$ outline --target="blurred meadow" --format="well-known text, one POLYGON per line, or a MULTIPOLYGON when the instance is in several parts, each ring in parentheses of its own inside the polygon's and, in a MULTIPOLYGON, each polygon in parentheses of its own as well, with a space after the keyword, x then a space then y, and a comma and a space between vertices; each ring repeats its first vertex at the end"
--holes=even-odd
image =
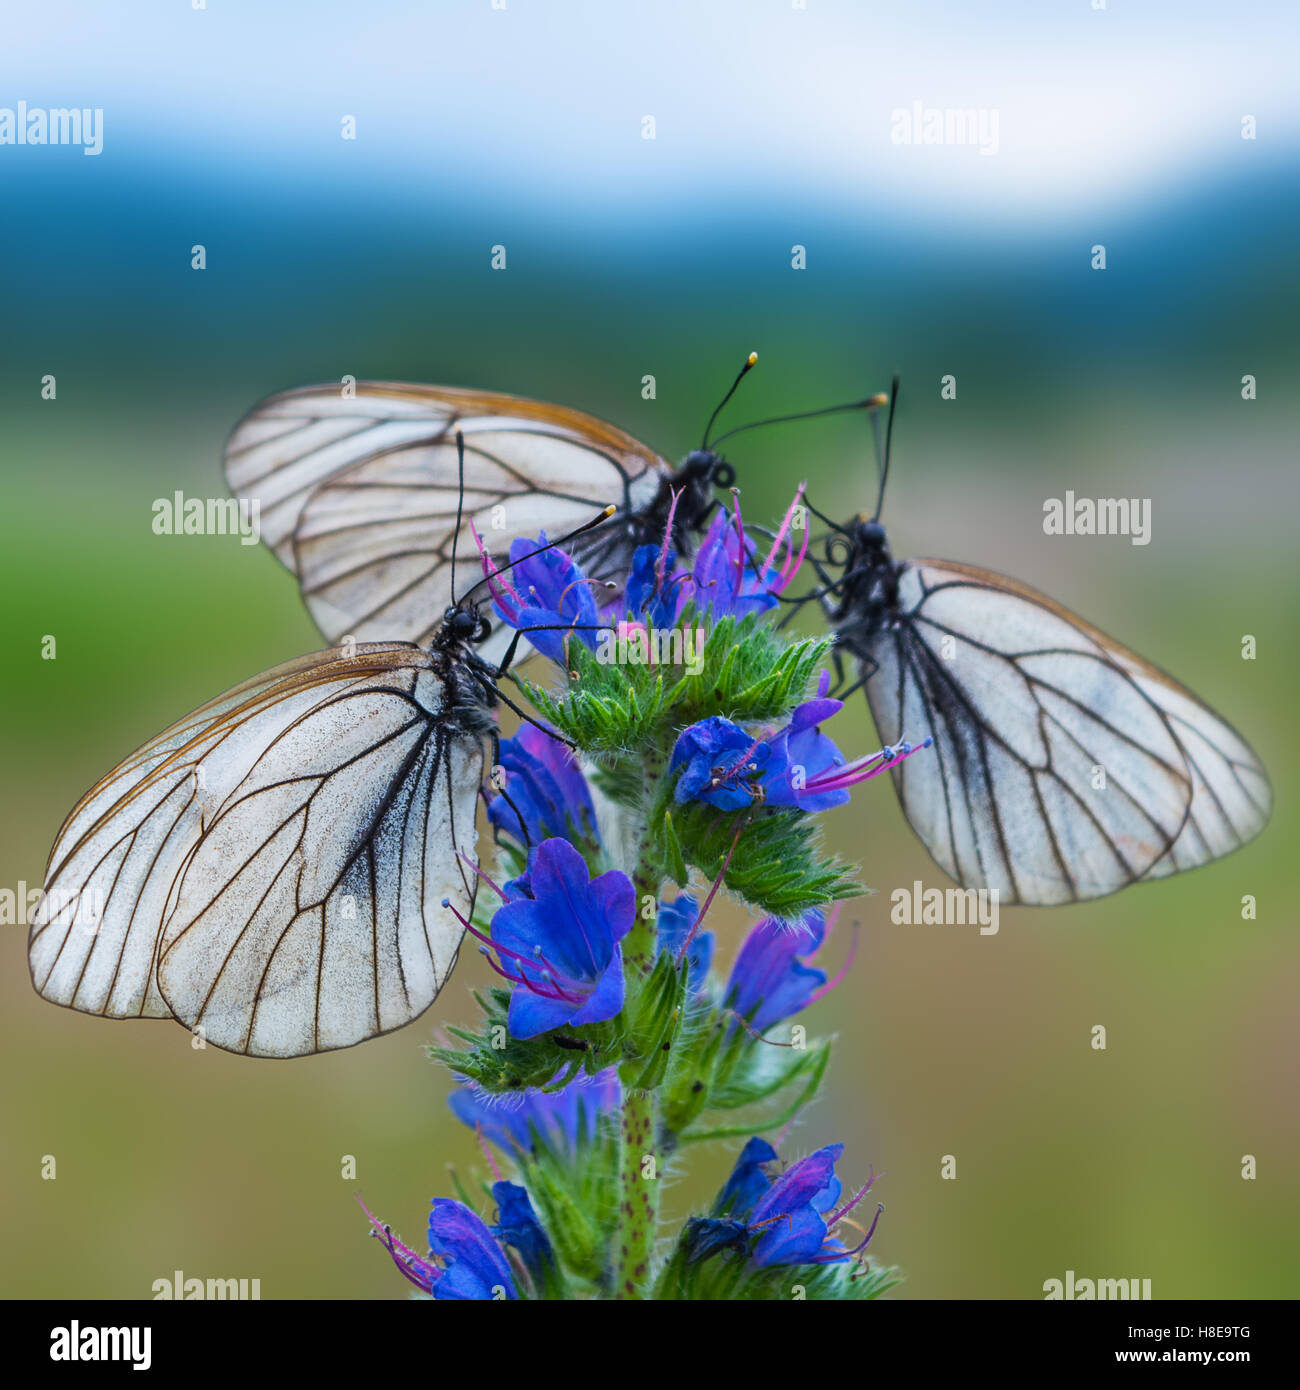
MULTIPOLYGON (((1261 839, 1215 866, 1070 910, 1003 910, 999 932, 890 924, 891 888, 944 885, 883 782, 862 785, 826 830, 879 894, 845 909, 863 933, 853 974, 808 1020, 840 1038, 828 1088, 791 1137, 792 1152, 843 1139, 845 1183, 885 1170, 876 1254, 907 1272, 896 1297, 1037 1298, 1053 1276, 1144 1277, 1158 1297, 1289 1298, 1300 1278, 1300 1111, 1297 1107, 1297 628, 1299 101, 1284 72, 1297 21, 1285 5, 1243 5, 1224 34, 1217 6, 1154 6, 1139 16, 1061 7, 920 4, 898 19, 843 3, 620 6, 475 3, 302 8, 295 21, 248 4, 189 8, 54 3, 19 18, 0 73, 0 104, 103 106, 104 152, 1 147, 3 549, 0 888, 37 887, 57 827, 83 790, 155 731, 247 675, 323 644, 272 554, 231 537, 154 536, 154 498, 224 496, 220 448, 239 415, 270 391, 346 375, 492 387, 580 407, 613 420, 675 461, 696 444, 709 412, 750 348, 761 357, 726 423, 854 399, 903 378, 887 510, 893 550, 982 563, 1044 590, 1176 675, 1241 729, 1270 768, 1277 808, 1261 839), (913 103, 1001 110, 999 155, 891 144, 890 110, 913 103), (1045 536, 1042 503, 1065 494, 1151 498, 1153 539, 1045 536), (1259 139, 1240 139, 1243 114, 1260 116, 1259 139)), ((371 1242, 355 1194, 419 1244, 429 1199, 481 1160, 445 1106, 447 1079, 421 1053, 441 1022, 466 1022, 487 967, 470 950, 433 1010, 407 1029, 344 1053, 276 1064, 197 1049, 174 1023, 101 1021, 48 1006, 30 988, 21 924, 0 931, 0 1232, 4 1296, 142 1296, 171 1273, 260 1279, 263 1297, 397 1297, 404 1286, 371 1242)), ((732 449, 748 518, 773 518, 802 478, 819 508, 844 517, 874 501, 875 467, 864 421, 849 417, 745 434, 732 449)), ((732 1159, 721 1145, 665 1198, 678 1213, 706 1200, 732 1159)), ((834 727, 842 748, 876 746, 860 696, 834 727)), ((724 902, 712 923, 728 961, 746 921, 724 902)))

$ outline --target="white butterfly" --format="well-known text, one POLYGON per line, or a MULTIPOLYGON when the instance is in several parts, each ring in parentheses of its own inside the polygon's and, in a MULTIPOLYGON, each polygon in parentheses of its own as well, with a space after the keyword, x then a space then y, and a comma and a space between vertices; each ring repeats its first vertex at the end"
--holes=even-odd
POLYGON ((352 1045, 415 1020, 433 1002, 455 963, 463 928, 440 904, 446 897, 468 918, 474 898, 474 875, 460 857, 475 849, 475 811, 496 694, 468 640, 478 614, 466 608, 435 631, 429 650, 402 643, 380 643, 304 656, 244 682, 158 735, 101 780, 77 804, 57 836, 29 939, 29 963, 35 988, 51 1002, 111 1018, 172 1017, 219 1048, 255 1056, 293 1057, 352 1045))
MULTIPOLYGON (((1263 828, 1271 811, 1271 789, 1260 759, 1228 723, 1175 680, 1050 599, 1007 577, 956 562, 916 559, 895 563, 878 519, 860 519, 832 529, 820 596, 841 648, 855 657, 878 732, 885 744, 930 733, 934 749, 904 762, 891 773, 907 819, 938 864, 964 887, 995 889, 1004 903, 1054 905, 1100 897, 1133 883, 1200 866, 1245 844, 1263 828)), ((889 443, 886 439, 880 492, 888 477, 889 443)))
MULTIPOLYGON (((675 470, 660 456, 611 424, 578 411, 500 393, 431 386, 362 381, 345 398, 337 384, 293 390, 262 402, 235 428, 225 450, 225 471, 233 493, 259 503, 263 538, 298 578, 305 603, 328 641, 350 634, 359 640, 401 639, 427 643, 436 616, 481 575, 473 547, 463 547, 452 565, 460 498, 456 435, 466 438, 464 511, 495 552, 505 552, 514 538, 568 532, 591 514, 592 505, 614 504, 619 512, 573 550, 589 578, 623 580, 636 545, 661 540, 672 508, 678 548, 689 549, 692 533, 712 508, 713 486, 734 482, 733 469, 705 445, 675 470)), ((496 657, 505 634, 498 634, 483 650, 496 657)))

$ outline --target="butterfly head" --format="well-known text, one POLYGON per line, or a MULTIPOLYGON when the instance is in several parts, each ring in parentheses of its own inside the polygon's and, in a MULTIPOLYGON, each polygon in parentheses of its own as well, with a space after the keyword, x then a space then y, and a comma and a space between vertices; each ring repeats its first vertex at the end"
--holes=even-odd
POLYGON ((677 483, 689 486, 697 486, 706 494, 714 487, 730 487, 735 481, 735 468, 713 449, 703 448, 693 451, 687 456, 676 475, 677 483))
POLYGON ((864 555, 878 551, 888 557, 888 549, 885 529, 879 521, 859 516, 853 524, 852 530, 855 548, 864 555))
POLYGON ((710 448, 700 448, 689 453, 674 476, 673 486, 684 491, 681 505, 689 501, 696 512, 703 513, 712 505, 714 487, 729 488, 736 480, 736 470, 721 454, 710 448))
POLYGON ((736 478, 735 468, 714 450, 706 447, 692 451, 670 477, 664 479, 653 504, 642 513, 629 515, 628 528, 637 544, 660 542, 671 517, 672 543, 680 552, 689 553, 693 547, 696 534, 702 531, 715 504, 714 488, 732 486, 736 478))
POLYGON ((827 567, 839 572, 832 590, 839 601, 831 609, 832 622, 864 624, 871 630, 886 622, 898 603, 898 566, 891 556, 885 529, 878 520, 859 516, 835 532, 827 541, 826 558, 827 567))
POLYGON ((478 610, 476 605, 463 601, 447 608, 444 614, 441 632, 445 639, 459 645, 479 644, 491 633, 491 624, 478 610))

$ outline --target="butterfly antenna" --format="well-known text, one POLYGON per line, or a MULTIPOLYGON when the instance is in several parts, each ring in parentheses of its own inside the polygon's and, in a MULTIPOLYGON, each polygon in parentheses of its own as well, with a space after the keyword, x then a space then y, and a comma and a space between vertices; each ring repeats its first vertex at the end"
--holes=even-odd
POLYGON ((883 507, 883 501, 889 473, 892 454, 892 440, 896 411, 896 406, 899 390, 899 375, 895 374, 892 381, 889 402, 889 410, 886 428, 883 458, 883 464, 881 468, 877 506, 872 520, 878 521, 883 507))
POLYGON ((464 441, 462 431, 456 430, 456 441, 458 456, 458 503, 455 529, 453 533, 453 543, 450 580, 452 606, 457 606, 457 601, 455 594, 457 548, 459 533, 462 524, 463 506, 465 490, 464 483, 464 441))
POLYGON ((806 420, 828 415, 866 409, 872 412, 873 425, 875 420, 875 411, 887 404, 889 399, 884 393, 878 393, 861 400, 829 407, 751 422, 728 431, 713 442, 715 446, 725 440, 745 431, 776 424, 806 420))
POLYGON ((468 590, 464 596, 466 600, 479 588, 525 561, 547 551, 564 545, 579 536, 601 525, 616 513, 618 509, 616 505, 610 504, 595 516, 559 538, 540 546, 528 553, 495 569, 490 577, 486 575, 468 590))
POLYGON ((740 383, 746 375, 757 364, 758 356, 757 351, 751 351, 729 389, 711 415, 704 433, 701 449, 707 449, 709 445, 709 437, 713 427, 719 415, 735 393, 740 383))

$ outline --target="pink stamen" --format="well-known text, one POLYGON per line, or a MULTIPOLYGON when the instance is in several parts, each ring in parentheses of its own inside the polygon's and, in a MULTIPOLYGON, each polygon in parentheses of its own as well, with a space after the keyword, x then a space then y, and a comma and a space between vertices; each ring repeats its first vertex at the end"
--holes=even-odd
POLYGON ((491 596, 500 606, 512 623, 517 619, 522 607, 522 600, 509 582, 502 580, 501 575, 476 528, 471 517, 470 525, 473 538, 480 554, 483 573, 491 596))
MULTIPOLYGON (((772 569, 777 555, 783 542, 787 540, 792 522, 806 486, 806 481, 798 486, 795 496, 786 513, 768 555, 761 568, 761 572, 764 576, 772 569)), ((787 555, 779 570, 780 583, 777 587, 777 592, 782 591, 794 576, 794 571, 787 575, 786 570, 793 553, 793 545, 787 542, 787 555)), ((803 546, 806 551, 808 529, 805 525, 803 546)), ((802 560, 802 551, 799 564, 802 560)))
POLYGON ((583 994, 569 995, 559 983, 557 977, 565 978, 567 984, 575 988, 579 987, 578 982, 567 980, 543 955, 529 956, 502 945, 483 933, 464 917, 446 897, 442 902, 442 906, 450 911, 469 933, 501 957, 507 957, 518 961, 526 969, 521 971, 522 978, 511 976, 485 953, 490 965, 506 978, 525 985, 533 991, 546 997, 562 999, 566 1002, 581 1003, 586 998, 583 994), (547 986, 558 993, 550 994, 527 975, 528 968, 545 974, 547 986))
POLYGON ((468 854, 462 851, 460 857, 476 874, 479 878, 483 880, 502 901, 506 901, 506 896, 504 892, 481 868, 468 854))
POLYGON ((799 554, 787 572, 783 569, 780 592, 789 585, 797 575, 806 557, 809 543, 810 529, 806 523, 803 529, 799 554))
POLYGON ((869 1169, 869 1177, 867 1181, 847 1204, 826 1221, 828 1230, 832 1228, 855 1208, 867 1194, 874 1183, 880 1179, 884 1174, 876 1175, 873 1169, 869 1169))
POLYGON ((798 1121, 799 1117, 802 1112, 802 1108, 796 1112, 782 1129, 772 1142, 772 1147, 779 1152, 798 1121))
POLYGON ((819 1263, 843 1260, 861 1253, 870 1243, 884 1209, 884 1204, 879 1202, 875 1216, 863 1240, 857 1246, 843 1252, 835 1253, 825 1256, 815 1256, 812 1262, 819 1263))
POLYGON ((569 1003, 581 1003, 581 998, 573 998, 562 992, 552 982, 551 991, 529 979, 522 973, 515 975, 504 969, 499 962, 494 960, 486 947, 480 947, 480 952, 490 967, 503 978, 515 984, 523 986, 541 997, 569 1003))
POLYGON ((738 539, 738 558, 737 591, 738 596, 743 590, 746 558, 745 535, 741 510, 739 489, 732 487, 731 491, 733 499, 736 532, 738 539))
MULTIPOLYGON (((572 582, 563 589, 557 602, 562 604, 567 595, 574 589, 585 585, 593 587, 617 587, 610 581, 606 581, 594 578, 582 578, 572 582)), ((536 594, 535 587, 530 586, 530 593, 536 594)))
POLYGON ((844 980, 851 968, 857 951, 860 935, 859 926, 855 923, 853 927, 853 935, 849 951, 846 959, 838 972, 820 988, 811 995, 809 1003, 815 1003, 833 990, 844 980))
POLYGON ((804 791, 818 793, 846 789, 856 783, 870 779, 897 766, 910 756, 932 746, 933 738, 927 737, 921 744, 899 749, 883 749, 817 775, 805 783, 804 791), (897 754, 886 760, 882 760, 891 754, 897 754))
POLYGON ((676 510, 683 488, 675 491, 670 491, 671 501, 662 545, 655 569, 656 579, 656 593, 660 590, 663 584, 676 510))
POLYGON ((373 1227, 372 1234, 382 1241, 400 1272, 411 1282, 426 1292, 430 1292, 433 1282, 442 1274, 436 1265, 417 1254, 392 1234, 391 1228, 380 1222, 369 1210, 359 1196, 358 1201, 373 1227), (420 1271, 424 1276, 419 1278, 414 1271, 420 1271))
POLYGON ((731 844, 723 860, 718 874, 707 896, 687 937, 680 948, 675 960, 676 967, 680 968, 686 952, 697 933, 722 883, 743 830, 747 824, 747 820, 742 820, 736 831, 731 844))
POLYGON ((475 1129, 481 1150, 497 1182, 502 1181, 502 1173, 487 1142, 483 1131, 482 1122, 476 1120, 475 1129))
POLYGON ((710 790, 715 789, 743 773, 753 770, 750 761, 760 744, 765 742, 764 738, 760 737, 755 739, 748 750, 736 761, 734 765, 721 774, 710 778, 709 786, 710 790))

